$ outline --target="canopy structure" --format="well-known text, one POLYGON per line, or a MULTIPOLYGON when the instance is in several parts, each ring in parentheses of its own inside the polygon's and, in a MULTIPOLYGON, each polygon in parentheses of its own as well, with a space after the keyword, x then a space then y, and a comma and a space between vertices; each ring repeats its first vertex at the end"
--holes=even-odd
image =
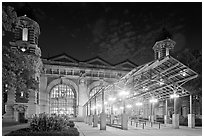
MULTIPOLYGON (((103 90, 106 96, 105 101, 106 101, 108 97, 112 96, 115 97, 117 93, 121 90, 130 92, 129 93, 127 97, 127 100, 131 101, 132 100, 147 100, 153 97, 159 100, 164 100, 170 97, 170 95, 175 94, 179 95, 179 97, 187 96, 191 93, 182 87, 183 84, 197 77, 198 75, 195 71, 191 70, 191 69, 174 58, 170 56, 167 56, 162 59, 155 60, 143 65, 139 66, 131 71, 119 80, 113 84, 107 86, 103 86, 96 94, 91 97, 87 103, 95 97, 100 95, 103 90)), ((119 101, 122 99, 116 98, 117 99, 115 102, 119 101)))

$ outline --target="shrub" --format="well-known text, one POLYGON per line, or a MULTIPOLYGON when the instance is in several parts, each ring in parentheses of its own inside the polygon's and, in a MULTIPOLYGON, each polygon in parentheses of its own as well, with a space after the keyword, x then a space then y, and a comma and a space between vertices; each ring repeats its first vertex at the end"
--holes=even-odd
POLYGON ((67 123, 68 126, 73 128, 75 125, 73 121, 69 121, 68 125, 67 123))
MULTIPOLYGON (((38 116, 34 116, 30 123, 30 127, 32 131, 61 131, 67 127, 68 125, 68 118, 67 118, 63 116, 55 115, 49 116, 45 114, 41 114, 38 116)), ((73 124, 72 125, 73 127, 73 124)))
POLYGON ((29 128, 23 128, 25 129, 16 130, 18 131, 13 131, 5 136, 79 136, 79 132, 78 132, 77 128, 68 128, 67 130, 61 131, 33 131, 29 128))
POLYGON ((9 133, 8 136, 78 136, 79 134, 77 128, 74 128, 75 125, 73 121, 69 120, 69 118, 65 115, 52 115, 50 116, 44 113, 37 116, 38 115, 33 116, 33 117, 30 123, 30 128, 19 129, 19 130, 9 133))

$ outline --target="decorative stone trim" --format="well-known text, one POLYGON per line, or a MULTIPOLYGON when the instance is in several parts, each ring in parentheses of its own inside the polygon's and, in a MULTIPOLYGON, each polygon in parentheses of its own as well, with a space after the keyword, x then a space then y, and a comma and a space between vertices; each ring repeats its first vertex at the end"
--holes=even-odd
POLYGON ((15 104, 13 105, 14 111, 22 112, 26 112, 26 111, 28 107, 27 105, 21 104, 15 104))

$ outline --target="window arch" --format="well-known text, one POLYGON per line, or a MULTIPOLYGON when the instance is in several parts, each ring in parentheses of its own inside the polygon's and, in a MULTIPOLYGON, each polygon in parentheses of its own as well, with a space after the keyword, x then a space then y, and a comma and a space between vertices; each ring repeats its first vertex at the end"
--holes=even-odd
POLYGON ((77 115, 76 114, 76 94, 74 90, 68 85, 63 84, 59 84, 59 85, 54 86, 51 91, 50 96, 50 113, 53 114, 65 114, 73 116, 77 115))
POLYGON ((101 89, 101 86, 97 86, 92 89, 91 90, 89 96, 91 97, 101 89))

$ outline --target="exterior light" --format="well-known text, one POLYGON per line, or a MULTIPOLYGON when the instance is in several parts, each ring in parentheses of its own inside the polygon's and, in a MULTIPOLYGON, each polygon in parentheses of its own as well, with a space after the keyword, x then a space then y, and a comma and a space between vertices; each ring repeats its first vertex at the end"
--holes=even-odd
POLYGON ((117 99, 112 97, 111 97, 107 100, 111 101, 115 101, 117 99))
POLYGON ((121 107, 119 108, 123 110, 124 108, 125 107, 121 107))
POLYGON ((119 96, 127 96, 129 93, 126 91, 121 91, 119 94, 119 96))
POLYGON ((117 111, 119 109, 117 108, 113 108, 113 111, 117 111))
POLYGON ((102 106, 99 104, 97 104, 96 107, 99 108, 102 106))
POLYGON ((21 93, 21 97, 23 97, 24 96, 24 92, 22 91, 21 93))
POLYGON ((164 80, 162 79, 159 80, 159 85, 164 85, 164 80))
POLYGON ((170 94, 170 98, 178 98, 180 96, 176 94, 172 94, 171 96, 170 94))
POLYGON ((132 105, 128 105, 125 107, 129 108, 132 108, 132 105))
POLYGON ((143 87, 143 90, 146 91, 149 89, 147 87, 143 87))
POLYGON ((151 100, 150 98, 150 103, 154 103, 158 102, 158 99, 152 98, 151 100))
POLYGON ((103 103, 106 105, 109 103, 105 102, 103 103))
POLYGON ((187 69, 183 69, 185 70, 180 71, 181 75, 185 77, 187 75, 186 71, 187 73, 187 69))
POLYGON ((25 48, 21 48, 21 51, 24 52, 27 50, 25 48))
POLYGON ((144 104, 140 102, 139 102, 135 104, 137 105, 135 106, 142 106, 144 104))
POLYGON ((91 110, 95 110, 96 108, 94 105, 91 109, 91 110))

